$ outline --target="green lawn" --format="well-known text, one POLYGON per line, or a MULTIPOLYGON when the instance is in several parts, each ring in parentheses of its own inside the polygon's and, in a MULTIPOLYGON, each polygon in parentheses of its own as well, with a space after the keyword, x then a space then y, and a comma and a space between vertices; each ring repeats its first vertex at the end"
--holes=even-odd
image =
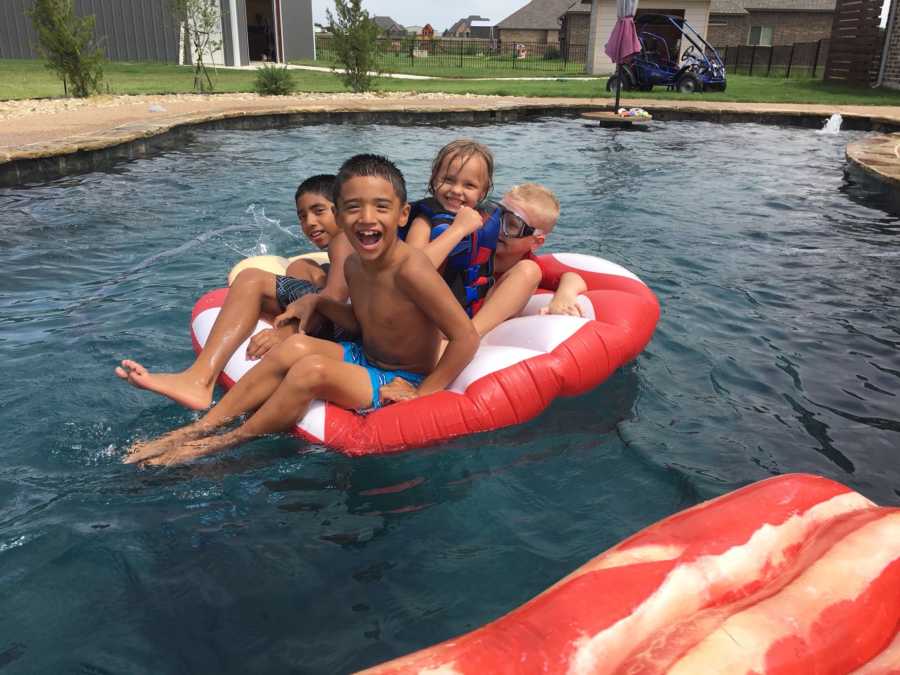
MULTIPOLYGON (((520 61, 507 57, 492 57, 441 55, 411 60, 407 57, 384 53, 378 64, 382 72, 391 73, 400 73, 447 78, 495 78, 518 77, 551 77, 558 76, 591 78, 584 71, 584 64, 559 60, 548 60, 537 58, 530 58, 520 61)), ((329 53, 325 52, 316 60, 299 60, 292 63, 330 68, 334 62, 329 53)))
MULTIPOLYGON (((622 101, 624 105, 637 97, 664 100, 678 99, 716 101, 885 105, 900 105, 900 91, 854 88, 824 83, 820 80, 772 78, 729 75, 727 92, 686 95, 658 90, 653 92, 623 92, 622 101)), ((433 80, 403 80, 382 78, 377 81, 378 90, 386 91, 434 92, 553 97, 608 98, 603 78, 593 78, 572 80, 552 79, 535 81, 451 79, 433 80)), ((192 90, 192 72, 190 67, 151 63, 108 63, 105 68, 106 76, 105 84, 113 94, 187 93, 192 90)), ((62 83, 37 60, 0 60, 0 100, 63 96, 62 83)), ((345 87, 336 74, 296 70, 292 72, 298 92, 345 92, 345 87)), ((254 72, 249 71, 221 70, 214 74, 216 92, 247 92, 253 89, 254 72)))
MULTIPOLYGON (((136 63, 115 62, 104 65, 104 93, 121 94, 190 93, 193 85, 193 72, 191 67, 146 62, 136 63)), ((22 60, 0 59, 0 100, 55 97, 63 97, 63 83, 38 60, 22 60)), ((311 92, 341 92, 346 89, 334 75, 307 71, 296 71, 293 76, 299 90, 311 92)), ((248 71, 226 70, 211 71, 217 92, 252 92, 255 73, 248 71)))

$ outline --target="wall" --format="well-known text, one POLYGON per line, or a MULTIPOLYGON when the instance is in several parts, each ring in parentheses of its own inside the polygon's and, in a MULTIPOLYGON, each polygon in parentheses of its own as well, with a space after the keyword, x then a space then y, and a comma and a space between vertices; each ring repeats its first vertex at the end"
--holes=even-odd
POLYGON ((558 44, 559 38, 559 30, 537 30, 515 29, 499 29, 500 41, 505 44, 512 43, 539 44, 558 44))
MULTIPOLYGON (((616 10, 614 0, 593 0, 589 32, 589 42, 586 69, 588 73, 599 75, 614 73, 615 66, 604 52, 604 47, 616 21, 616 10)), ((646 12, 657 11, 664 14, 676 10, 684 10, 684 18, 702 37, 706 35, 709 12, 709 0, 644 0, 638 4, 640 10, 646 12)), ((682 40, 683 49, 689 45, 686 40, 682 40)))
POLYGON ((900 11, 895 7, 892 13, 892 25, 888 27, 890 34, 886 51, 886 56, 882 84, 885 87, 893 89, 900 89, 900 11))
POLYGON ((566 36, 567 44, 572 45, 587 45, 589 32, 590 20, 590 15, 583 13, 571 13, 567 15, 566 24, 566 36))
POLYGON ((300 59, 315 59, 315 49, 312 4, 311 0, 281 0, 282 27, 284 44, 283 62, 300 59))
MULTIPOLYGON (((93 14, 96 18, 95 36, 105 39, 103 43, 108 59, 119 61, 149 61, 178 62, 178 28, 169 11, 168 0, 74 0, 76 14, 83 15, 93 14)), ((33 5, 33 0, 0 0, 0 58, 40 58, 31 46, 37 41, 30 19, 24 12, 33 5)))

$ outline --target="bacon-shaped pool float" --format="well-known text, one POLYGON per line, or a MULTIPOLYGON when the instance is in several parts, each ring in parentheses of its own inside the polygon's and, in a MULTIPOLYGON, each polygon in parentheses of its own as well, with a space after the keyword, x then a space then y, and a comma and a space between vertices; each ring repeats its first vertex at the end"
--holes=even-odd
POLYGON ((518 609, 471 633, 365 671, 369 675, 517 673, 668 675, 751 674, 900 674, 900 508, 882 508, 841 484, 813 475, 793 474, 765 480, 668 517, 606 551, 518 609))
MULTIPOLYGON (((492 430, 527 421, 538 415, 558 396, 575 396, 588 391, 606 380, 616 369, 635 358, 649 341, 659 317, 659 305, 652 291, 632 272, 607 260, 582 254, 562 253, 537 257, 543 271, 541 287, 519 316, 503 323, 485 336, 474 359, 446 390, 409 401, 393 404, 363 416, 316 400, 294 428, 294 434, 351 455, 382 453, 417 447, 468 434, 492 430), (540 316, 539 311, 548 304, 563 272, 577 271, 585 280, 589 290, 577 298, 584 316, 540 316)), ((220 288, 203 296, 193 308, 191 331, 194 348, 199 352, 206 340, 228 292, 220 288)), ((228 388, 257 363, 246 359, 246 342, 238 348, 220 376, 220 383, 228 388)), ((269 255, 261 260, 248 259, 232 272, 232 280, 239 268, 257 265, 280 273, 290 261, 269 255)), ((270 326, 260 320, 254 333, 270 326)))

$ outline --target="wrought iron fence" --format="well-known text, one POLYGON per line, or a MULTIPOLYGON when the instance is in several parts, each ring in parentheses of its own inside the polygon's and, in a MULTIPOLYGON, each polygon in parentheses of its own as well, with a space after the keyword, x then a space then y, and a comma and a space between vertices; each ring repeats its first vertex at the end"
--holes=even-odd
POLYGON ((797 77, 823 77, 829 49, 830 40, 824 39, 816 42, 800 43, 778 46, 755 46, 751 45, 717 48, 725 64, 727 72, 760 76, 797 77))
MULTIPOLYGON (((416 70, 422 71, 455 69, 459 71, 508 70, 584 73, 587 45, 530 43, 464 38, 440 38, 426 39, 410 36, 392 38, 379 38, 377 42, 378 48, 377 67, 386 72, 416 70)), ((316 34, 316 60, 332 66, 337 60, 333 45, 333 36, 326 34, 316 34)))

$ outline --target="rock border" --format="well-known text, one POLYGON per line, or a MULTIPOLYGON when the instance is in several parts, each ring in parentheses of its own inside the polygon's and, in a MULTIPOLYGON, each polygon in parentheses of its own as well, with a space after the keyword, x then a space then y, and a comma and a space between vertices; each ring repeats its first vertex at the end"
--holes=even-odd
MULTIPOLYGON (((516 99, 505 102, 493 98, 476 106, 459 106, 449 99, 438 107, 397 106, 371 101, 362 109, 341 109, 325 110, 302 106, 228 110, 212 113, 202 111, 182 114, 164 121, 143 120, 104 130, 0 154, 0 186, 20 186, 110 167, 119 161, 144 157, 179 146, 196 129, 254 130, 329 123, 385 123, 407 125, 426 123, 486 123, 520 121, 542 116, 572 117, 602 107, 605 103, 582 100, 541 102, 516 99)), ((696 106, 678 102, 644 105, 658 121, 699 120, 721 123, 755 123, 822 128, 823 110, 791 110, 748 104, 747 108, 696 106)), ((896 187, 900 187, 900 156, 892 145, 893 173, 887 167, 884 140, 858 150, 867 140, 848 145, 847 158, 873 175, 896 187)), ((891 132, 900 131, 900 117, 842 111, 844 129, 891 132)))

